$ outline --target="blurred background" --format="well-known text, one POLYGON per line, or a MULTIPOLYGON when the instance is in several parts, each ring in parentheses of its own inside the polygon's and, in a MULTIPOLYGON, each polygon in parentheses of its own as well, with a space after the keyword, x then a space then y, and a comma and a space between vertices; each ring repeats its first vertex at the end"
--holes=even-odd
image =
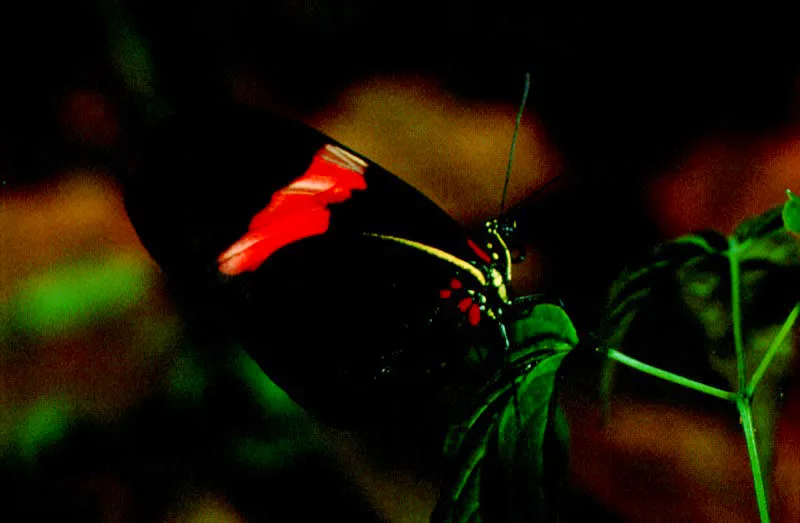
MULTIPOLYGON (((580 333, 594 329, 609 283, 625 265, 658 242, 703 227, 729 232, 737 221, 784 201, 785 188, 800 189, 800 58, 792 16, 775 8, 729 7, 710 16, 674 6, 638 12, 514 0, 463 2, 309 0, 160 2, 117 0, 4 4, 0 16, 3 91, 0 97, 0 500, 0 517, 10 521, 60 518, 77 521, 316 521, 338 516, 354 521, 425 521, 435 499, 435 488, 405 471, 376 463, 358 437, 320 427, 284 396, 241 351, 209 354, 196 348, 165 291, 163 280, 127 221, 118 182, 120 154, 135 147, 141 129, 179 107, 200 111, 211 102, 242 103, 280 112, 318 128, 410 182, 469 228, 499 213, 504 175, 525 72, 531 72, 531 90, 511 175, 507 208, 513 206, 529 256, 514 276, 517 290, 552 292, 562 298, 580 333)), ((634 403, 620 410, 615 430, 604 431, 573 415, 575 510, 586 516, 604 514, 626 521, 753 521, 755 507, 743 439, 717 419, 634 403)), ((790 387, 779 424, 774 489, 776 520, 800 521, 800 460, 797 392, 790 387)))

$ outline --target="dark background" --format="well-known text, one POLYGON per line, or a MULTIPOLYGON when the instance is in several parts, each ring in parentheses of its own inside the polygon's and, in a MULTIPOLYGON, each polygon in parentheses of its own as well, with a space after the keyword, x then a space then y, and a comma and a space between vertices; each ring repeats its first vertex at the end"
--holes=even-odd
MULTIPOLYGON (((748 159, 736 158, 736 144, 789 134, 796 124, 799 57, 792 15, 775 8, 730 7, 708 14, 672 7, 611 10, 520 1, 460 2, 321 0, 317 1, 109 2, 4 3, 0 18, 3 93, 0 97, 0 157, 6 242, 53 234, 53 222, 82 224, 80 206, 69 213, 58 205, 74 205, 72 172, 90 180, 97 200, 121 216, 115 196, 114 174, 120 152, 131 146, 142 126, 172 108, 201 108, 212 101, 232 101, 231 82, 243 78, 268 94, 271 106, 302 119, 328 108, 347 87, 376 75, 392 78, 408 72, 435 78, 458 99, 517 105, 524 73, 533 75, 528 105, 563 160, 563 178, 555 188, 517 208, 522 235, 540 252, 544 274, 540 289, 561 295, 575 323, 591 331, 611 278, 627 263, 667 234, 649 205, 650 183, 695 154, 697 144, 721 136, 735 138, 720 162, 744 162, 735 182, 752 188, 748 159), (34 214, 50 213, 38 223, 29 221, 34 214), (64 199, 46 203, 63 189, 64 199)), ((71 415, 63 438, 28 460, 9 437, 0 440, 5 465, 0 479, 8 513, 71 516, 76 520, 151 521, 194 510, 227 510, 249 520, 266 520, 269 514, 296 512, 296 520, 321 520, 338 513, 369 514, 368 502, 351 487, 344 471, 314 443, 297 451, 297 462, 278 466, 268 459, 239 461, 217 450, 244 437, 269 442, 308 429, 308 421, 297 410, 263 413, 232 365, 213 367, 182 342, 160 360, 164 368, 195 360, 205 379, 196 396, 165 385, 173 376, 159 364, 140 382, 136 398, 90 416, 71 415), (288 500, 296 494, 315 500, 300 505, 288 500)), ((35 366, 43 355, 80 338, 74 350, 116 362, 116 356, 79 347, 103 342, 115 323, 87 327, 43 342, 7 320, 4 328, 5 410, 20 413, 53 390, 48 370, 16 377, 22 365, 35 366), (16 383, 28 380, 38 384, 22 395, 16 383)), ((4 256, 5 283, 20 283, 24 295, 28 278, 79 256, 26 247, 4 256)), ((147 314, 165 316, 169 301, 157 289, 147 314)), ((116 247, 137 244, 129 228, 120 225, 116 247)), ((26 416, 8 414, 5 427, 11 435, 26 416)), ((89 244, 100 247, 109 231, 98 225, 89 244)), ((710 170, 708 177, 723 176, 726 169, 710 170)), ((4 307, 17 298, 9 291, 4 307)), ((716 224, 712 208, 706 223, 716 224)))

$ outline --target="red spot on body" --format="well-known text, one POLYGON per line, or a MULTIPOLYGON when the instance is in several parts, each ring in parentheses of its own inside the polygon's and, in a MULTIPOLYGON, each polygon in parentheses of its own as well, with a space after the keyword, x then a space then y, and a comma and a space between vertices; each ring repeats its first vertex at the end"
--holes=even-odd
POLYGON ((468 244, 477 255, 483 260, 487 263, 491 263, 491 259, 488 254, 484 251, 472 240, 468 238, 468 244))
POLYGON ((480 307, 473 303, 469 310, 468 316, 468 320, 471 325, 476 326, 480 323, 480 307))
POLYGON ((458 306, 458 307, 461 311, 462 312, 466 312, 473 303, 472 299, 467 297, 459 301, 458 306))
MULTIPOLYGON (((467 313, 468 320, 471 325, 476 326, 480 323, 480 307, 474 303, 472 298, 468 297, 460 299, 457 306, 462 313, 467 313)), ((453 293, 452 289, 459 289, 463 286, 460 280, 453 278, 450 282, 451 289, 449 289, 440 290, 440 297, 444 299, 450 298, 453 293)))
POLYGON ((291 243, 311 236, 324 234, 328 229, 330 222, 330 212, 326 205, 333 203, 340 203, 350 198, 353 190, 363 190, 367 187, 363 175, 367 166, 365 162, 336 146, 326 145, 315 156, 306 172, 286 187, 274 193, 268 206, 253 217, 249 225, 248 232, 218 257, 219 270, 224 274, 236 275, 246 271, 254 271, 277 250, 291 243))

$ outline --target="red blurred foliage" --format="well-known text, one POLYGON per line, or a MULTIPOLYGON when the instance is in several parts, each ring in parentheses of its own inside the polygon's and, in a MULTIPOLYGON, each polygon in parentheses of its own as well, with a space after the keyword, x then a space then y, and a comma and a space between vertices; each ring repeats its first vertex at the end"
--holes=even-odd
MULTIPOLYGON (((601 427, 597 406, 573 397, 566 405, 572 436, 571 475, 580 487, 594 494, 603 504, 630 521, 667 522, 743 522, 758 521, 752 476, 743 435, 724 420, 704 414, 639 401, 628 398, 614 400, 610 422, 606 428, 601 427)), ((786 394, 784 406, 777 425, 770 511, 774 523, 789 523, 800 521, 800 386, 795 382, 786 394)), ((731 417, 735 416, 735 408, 731 407, 731 417)))
POLYGON ((682 162, 650 183, 648 189, 653 219, 658 223, 665 237, 672 238, 698 229, 711 228, 728 233, 744 218, 762 213, 769 208, 785 201, 785 189, 800 187, 800 133, 799 129, 788 129, 771 136, 737 136, 721 137, 699 144, 685 155, 682 162))
POLYGON ((120 131, 117 116, 108 97, 99 92, 87 90, 77 90, 69 93, 62 102, 61 111, 61 120, 66 138, 70 141, 75 141, 90 146, 107 148, 116 144, 119 138, 120 131))

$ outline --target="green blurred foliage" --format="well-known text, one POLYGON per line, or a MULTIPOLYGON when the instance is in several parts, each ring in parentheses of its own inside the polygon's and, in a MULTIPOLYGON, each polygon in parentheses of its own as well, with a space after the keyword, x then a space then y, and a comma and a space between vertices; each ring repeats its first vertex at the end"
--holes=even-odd
POLYGON ((318 442, 306 435, 296 435, 268 440, 261 440, 254 438, 244 438, 234 441, 234 454, 238 460, 249 467, 263 469, 275 470, 293 465, 302 456, 318 449, 318 442))
POLYGON ((110 53, 114 64, 127 88, 132 92, 145 99, 151 99, 154 95, 154 70, 152 58, 147 43, 135 29, 126 11, 117 0, 107 0, 102 3, 105 10, 108 29, 110 53))
POLYGON ((179 399, 184 399, 196 401, 200 400, 207 384, 207 377, 200 363, 197 359, 188 354, 182 354, 176 360, 169 373, 168 380, 169 391, 172 396, 179 399))
POLYGON ((26 409, 16 432, 16 447, 21 456, 28 459, 33 459, 44 449, 55 444, 63 438, 73 419, 74 403, 64 398, 54 398, 42 397, 26 409))
POLYGON ((147 267, 137 258, 113 257, 106 259, 86 258, 74 263, 55 265, 45 273, 31 277, 22 283, 16 297, 12 299, 14 311, 12 325, 27 333, 44 337, 56 337, 117 318, 145 300, 150 283, 150 274, 147 267))

